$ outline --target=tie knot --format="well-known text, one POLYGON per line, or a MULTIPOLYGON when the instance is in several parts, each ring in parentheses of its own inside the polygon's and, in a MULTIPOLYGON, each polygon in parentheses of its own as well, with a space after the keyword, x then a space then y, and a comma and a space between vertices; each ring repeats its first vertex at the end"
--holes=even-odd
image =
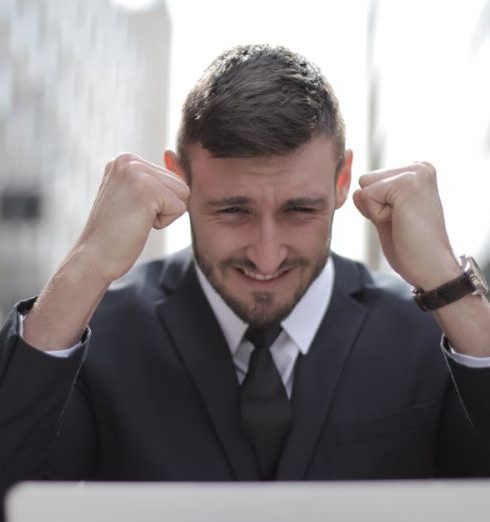
POLYGON ((260 349, 268 349, 273 343, 280 333, 282 329, 281 324, 275 324, 266 328, 259 328, 249 327, 245 333, 244 337, 248 340, 253 344, 255 348, 260 349))

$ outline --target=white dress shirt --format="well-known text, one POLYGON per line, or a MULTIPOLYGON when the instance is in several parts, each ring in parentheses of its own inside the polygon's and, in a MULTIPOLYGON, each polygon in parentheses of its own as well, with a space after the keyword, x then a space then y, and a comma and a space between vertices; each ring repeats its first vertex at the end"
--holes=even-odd
MULTIPOLYGON (((306 355, 328 307, 332 295, 334 276, 334 266, 331 257, 322 271, 309 287, 306 292, 288 316, 281 322, 282 330, 280 334, 270 347, 271 354, 277 367, 289 397, 291 397, 294 375, 294 366, 300 353, 306 355)), ((251 342, 243 339, 244 334, 249 326, 235 314, 211 285, 197 265, 196 266, 197 276, 207 300, 217 319, 223 332, 232 356, 238 380, 241 385, 246 375, 253 346, 251 342)))
MULTIPOLYGON (((335 274, 333 261, 330 257, 325 267, 313 282, 286 319, 281 322, 283 330, 270 348, 274 360, 282 379, 289 397, 291 397, 294 374, 294 366, 299 353, 306 355, 330 302, 332 294, 335 274)), ((243 335, 248 327, 229 307, 211 285, 196 264, 198 279, 212 309, 220 325, 228 344, 234 363, 239 383, 242 383, 248 370, 249 361, 253 346, 251 342, 243 339, 243 335)), ((458 363, 468 367, 477 368, 490 367, 490 357, 475 357, 457 353, 443 335, 441 345, 448 355, 458 363)))
MULTIPOLYGON (((283 330, 270 348, 274 360, 290 398, 292 393, 294 373, 294 366, 299 353, 306 355, 330 302, 332 294, 335 274, 333 261, 330 257, 328 262, 286 319, 281 322, 283 330)), ((240 384, 244 379, 248 369, 248 365, 253 346, 249 341, 243 340, 243 336, 248 326, 229 307, 211 285, 197 265, 195 265, 199 282, 223 332, 232 356, 238 380, 240 384)), ((490 357, 475 357, 457 353, 443 335, 441 345, 448 355, 458 363, 468 367, 477 368, 490 367, 490 357)), ((45 353, 57 357, 68 357, 81 346, 80 342, 75 345, 61 350, 46 351, 45 353)), ((19 314, 21 338, 23 334, 23 324, 24 316, 19 314)))

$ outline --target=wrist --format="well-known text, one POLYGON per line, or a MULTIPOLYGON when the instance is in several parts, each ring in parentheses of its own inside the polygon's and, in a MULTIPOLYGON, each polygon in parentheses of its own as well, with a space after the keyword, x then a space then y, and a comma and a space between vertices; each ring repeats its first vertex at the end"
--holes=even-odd
POLYGON ((96 308, 111 282, 98 270, 98 266, 89 251, 82 248, 74 248, 65 258, 55 273, 48 282, 31 309, 25 317, 23 338, 30 345, 42 351, 60 350, 75 344, 80 340, 96 308))
POLYGON ((412 286, 425 292, 429 292, 458 277, 464 272, 460 262, 455 256, 451 254, 446 258, 439 261, 433 260, 430 268, 426 268, 414 281, 412 286))
POLYGON ((78 244, 65 256, 56 273, 63 272, 64 276, 74 280, 83 280, 89 285, 102 290, 106 290, 117 277, 112 275, 107 263, 101 254, 98 249, 85 244, 78 244))
POLYGON ((459 274, 434 287, 429 286, 430 290, 426 290, 422 287, 414 288, 413 293, 415 300, 422 310, 427 311, 433 311, 455 302, 469 295, 476 295, 483 296, 487 294, 488 290, 488 285, 482 273, 475 260, 471 257, 461 255, 459 269, 459 274))

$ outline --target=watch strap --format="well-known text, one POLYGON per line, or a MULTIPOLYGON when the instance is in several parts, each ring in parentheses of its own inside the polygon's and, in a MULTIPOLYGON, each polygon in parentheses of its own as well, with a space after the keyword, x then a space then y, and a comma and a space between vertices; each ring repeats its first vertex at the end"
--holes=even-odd
POLYGON ((465 296, 474 292, 475 290, 475 286, 469 274, 465 272, 458 277, 432 290, 426 292, 420 289, 415 289, 413 292, 414 299, 422 310, 427 311, 432 311, 456 301, 465 296))

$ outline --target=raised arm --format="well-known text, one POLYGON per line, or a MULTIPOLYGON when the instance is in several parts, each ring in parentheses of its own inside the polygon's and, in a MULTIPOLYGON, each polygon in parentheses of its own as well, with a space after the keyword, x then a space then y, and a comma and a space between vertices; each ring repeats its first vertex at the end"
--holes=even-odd
MULTIPOLYGON (((414 288, 429 291, 459 277, 463 270, 452 250, 447 233, 437 186, 436 171, 430 163, 422 162, 397 169, 378 170, 361 177, 359 183, 361 188, 353 194, 354 202, 362 214, 373 222, 377 230, 385 256, 393 268, 414 288)), ((490 357, 490 305, 483 296, 470 294, 433 311, 434 316, 456 351, 462 354, 477 357, 490 357)))
POLYGON ((143 248, 152 228, 161 229, 169 224, 185 212, 189 189, 181 179, 166 169, 146 161, 135 155, 126 153, 118 156, 107 164, 102 182, 83 232, 43 290, 24 321, 24 340, 42 351, 63 349, 78 341, 110 283, 123 275, 132 267, 143 248))

